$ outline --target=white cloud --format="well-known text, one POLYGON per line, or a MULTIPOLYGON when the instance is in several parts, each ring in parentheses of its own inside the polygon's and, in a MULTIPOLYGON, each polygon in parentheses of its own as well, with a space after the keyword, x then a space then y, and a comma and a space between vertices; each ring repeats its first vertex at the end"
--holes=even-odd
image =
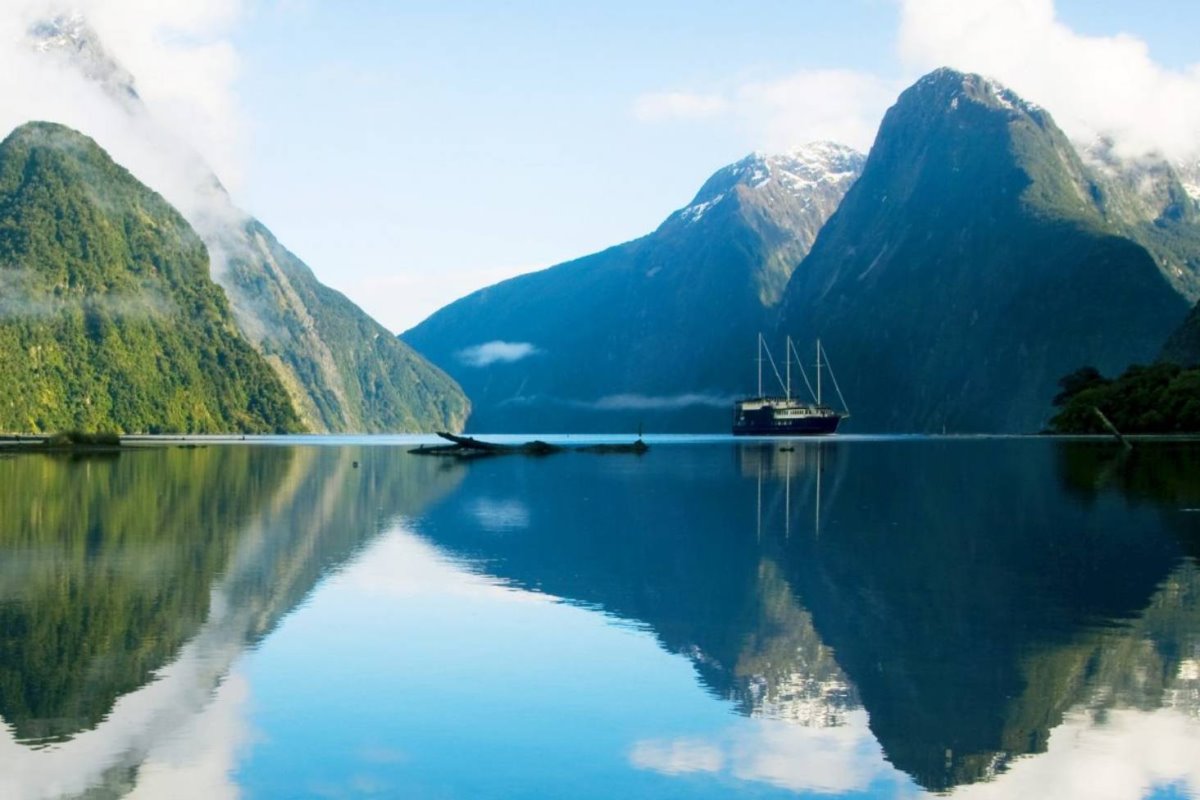
POLYGON ((740 127, 753 147, 776 151, 786 150, 809 141, 832 140, 863 149, 869 147, 876 132, 879 120, 901 85, 864 72, 846 69, 802 70, 778 79, 747 82, 722 92, 700 93, 665 91, 644 94, 635 99, 633 112, 636 118, 646 122, 725 119, 740 127))
POLYGON ((634 106, 634 114, 637 119, 649 122, 676 119, 702 119, 720 115, 730 110, 731 103, 724 97, 718 94, 706 94, 677 91, 647 93, 637 97, 634 106))
POLYGON ((472 367, 484 367, 496 363, 513 363, 541 352, 536 346, 527 342, 510 342, 495 340, 466 348, 456 353, 459 360, 472 367))
POLYGON ((738 107, 743 108, 750 130, 768 150, 782 151, 804 142, 829 140, 846 144, 864 151, 870 147, 878 128, 879 121, 901 87, 901 83, 853 70, 833 69, 802 71, 777 80, 747 84, 738 89, 738 107))
POLYGON ((1185 71, 1170 70, 1155 62, 1145 42, 1129 35, 1087 36, 1075 32, 1058 20, 1052 0, 904 0, 898 50, 906 66, 922 71, 942 65, 993 76, 1027 99, 1046 107, 1072 139, 1088 140, 1098 135, 1112 136, 1123 155, 1132 156, 1158 151, 1175 159, 1193 158, 1200 150, 1200 65, 1185 71))
POLYGON ((674 776, 692 773, 728 774, 740 780, 760 782, 796 792, 816 792, 834 794, 865 791, 874 780, 887 779, 899 784, 906 780, 886 762, 882 751, 868 728, 866 711, 859 709, 848 713, 845 725, 824 727, 797 725, 783 720, 757 719, 738 723, 710 738, 684 737, 673 739, 651 739, 635 742, 629 753, 630 763, 635 767, 674 776))
MULTIPOLYGON (((990 780, 954 787, 947 796, 969 800, 1010 800, 1033 797, 1052 797, 1068 800, 1120 800, 1147 796, 1155 787, 1176 786, 1188 797, 1200 790, 1200 723, 1187 709, 1164 708, 1153 711, 1113 708, 1100 717, 1084 708, 1076 708, 1051 733, 1045 753, 1020 757, 990 780)), ((797 792, 843 793, 864 791, 876 780, 892 783, 896 796, 928 796, 885 761, 885 755, 869 729, 865 709, 851 711, 844 725, 829 727, 800 726, 786 721, 762 719, 740 724, 706 738, 649 739, 636 742, 628 754, 632 766, 671 775, 694 773, 727 774, 742 780, 762 782, 797 792)))
POLYGON ((669 775, 676 775, 697 772, 715 773, 721 770, 725 763, 724 754, 718 746, 702 740, 682 738, 671 740, 645 740, 636 742, 630 752, 629 759, 632 765, 640 769, 650 770, 669 775))
POLYGON ((1109 711, 1104 722, 1097 722, 1087 710, 1075 710, 1050 735, 1046 753, 1018 760, 993 781, 958 787, 951 796, 972 800, 1012 800, 1031 797, 1054 797, 1063 800, 1119 800, 1146 796, 1153 787, 1176 785, 1182 790, 1181 796, 1193 796, 1200 788, 1200 726, 1195 718, 1179 710, 1167 708, 1149 712, 1130 709, 1109 711))
POLYGON ((1006 84, 1024 98, 1047 108, 1071 138, 1088 143, 1100 134, 1114 139, 1119 153, 1130 157, 1157 152, 1179 161, 1200 157, 1200 60, 1188 70, 1170 70, 1155 61, 1146 42, 1130 35, 1088 36, 1073 31, 1057 18, 1053 0, 901 0, 901 22, 896 41, 899 66, 889 77, 853 69, 807 69, 770 80, 745 82, 730 88, 705 92, 662 91, 639 96, 634 103, 634 115, 644 121, 683 120, 732 123, 742 129, 749 147, 777 151, 808 141, 830 139, 863 149, 870 147, 884 111, 907 84, 920 74, 942 66, 984 74, 1006 84))
POLYGON ((61 122, 94 138, 116 160, 178 207, 190 219, 211 203, 210 164, 224 183, 237 183, 244 127, 233 86, 239 67, 228 33, 240 14, 244 0, 218 0, 201 4, 184 0, 12 0, 0 13, 0 92, 6 100, 0 106, 0 137, 29 120, 61 122), (34 49, 29 33, 34 23, 50 21, 66 13, 80 12, 112 61, 135 77, 140 104, 113 92, 73 60, 69 48, 34 49))

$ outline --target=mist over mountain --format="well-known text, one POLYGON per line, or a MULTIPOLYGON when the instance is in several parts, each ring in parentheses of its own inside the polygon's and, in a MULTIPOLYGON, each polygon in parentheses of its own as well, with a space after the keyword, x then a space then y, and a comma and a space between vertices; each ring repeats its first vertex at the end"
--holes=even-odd
POLYGON ((1200 189, 1191 170, 1159 156, 1125 159, 1117 155, 1111 140, 1100 140, 1081 148, 1080 155, 1093 174, 1097 203, 1106 220, 1122 233, 1145 247, 1154 257, 1164 275, 1174 288, 1192 303, 1200 299, 1200 189))
POLYGON ((186 221, 160 197, 111 160, 92 140, 67 128, 49 123, 30 123, 0 142, 0 358, 6 379, 0 387, 0 430, 24 432, 78 429, 136 432, 287 432, 302 426, 278 378, 238 331, 223 291, 209 279, 206 247, 186 221))
POLYGON ((824 229, 788 287, 781 307, 781 327, 802 339, 821 337, 838 364, 857 430, 1034 432, 1045 424, 1059 377, 1086 363, 1116 373, 1132 362, 1153 360, 1166 336, 1186 314, 1192 254, 1174 262, 1158 260, 1140 242, 1168 242, 1147 226, 1190 214, 1173 176, 1164 173, 1161 190, 1143 195, 1120 174, 1104 183, 1087 167, 1048 113, 988 79, 943 68, 925 77, 901 95, 885 117, 861 177, 824 229))
POLYGON ((76 73, 98 88, 104 101, 119 111, 117 118, 128 127, 128 135, 142 138, 153 155, 152 172, 164 185, 164 192, 202 237, 212 260, 212 276, 227 293, 239 328, 279 376, 306 427, 317 432, 372 432, 461 429, 470 404, 452 380, 367 315, 342 294, 323 285, 300 259, 286 250, 262 224, 237 208, 211 169, 196 152, 161 128, 136 91, 134 76, 114 60, 80 14, 55 17, 38 22, 29 29, 29 46, 58 68, 76 73))
POLYGON ((652 234, 599 253, 483 289, 444 308, 402 337, 445 369, 461 384, 473 402, 472 430, 634 430, 642 423, 653 429, 716 430, 727 427, 731 397, 753 389, 755 336, 770 325, 784 288, 822 226, 860 172, 863 156, 841 145, 818 142, 778 156, 754 154, 713 174, 688 205, 672 214, 652 234))

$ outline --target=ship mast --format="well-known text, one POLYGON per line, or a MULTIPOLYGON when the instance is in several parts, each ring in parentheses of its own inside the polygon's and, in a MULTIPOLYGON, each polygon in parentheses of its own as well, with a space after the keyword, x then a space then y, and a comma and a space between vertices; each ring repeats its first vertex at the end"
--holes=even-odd
POLYGON ((821 407, 821 350, 820 341, 818 338, 816 346, 816 353, 817 357, 816 366, 816 392, 817 406, 821 407))
POLYGON ((763 359, 762 355, 763 347, 763 337, 760 331, 758 337, 758 349, 757 353, 758 373, 758 396, 760 399, 763 395, 762 384, 762 373, 763 359))
POLYGON ((786 399, 790 404, 790 366, 791 362, 790 353, 792 346, 790 336, 787 336, 787 350, 785 351, 786 373, 786 384, 785 389, 786 395, 786 399))

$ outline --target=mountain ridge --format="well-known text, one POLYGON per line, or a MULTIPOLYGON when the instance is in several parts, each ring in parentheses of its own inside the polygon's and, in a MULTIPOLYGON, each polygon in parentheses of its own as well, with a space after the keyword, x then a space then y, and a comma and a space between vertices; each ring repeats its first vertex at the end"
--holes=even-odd
POLYGON ((1108 222, 1097 200, 1096 181, 1049 113, 987 78, 942 68, 919 80, 887 112, 863 172, 792 277, 780 309, 779 323, 801 340, 821 337, 837 363, 855 366, 840 378, 860 431, 1029 432, 1039 430, 1050 412, 1058 377, 1088 362, 1110 372, 1151 357, 1187 308, 1149 252, 1108 222))
POLYGON ((751 156, 719 170, 701 186, 691 203, 668 216, 654 231, 642 237, 584 257, 486 287, 447 306, 400 336, 448 370, 471 396, 475 410, 469 423, 473 430, 634 430, 641 424, 678 430, 698 425, 705 429, 726 425, 730 400, 749 379, 749 363, 756 334, 767 327, 784 286, 820 227, 856 176, 863 157, 842 146, 822 144, 782 157, 751 156))

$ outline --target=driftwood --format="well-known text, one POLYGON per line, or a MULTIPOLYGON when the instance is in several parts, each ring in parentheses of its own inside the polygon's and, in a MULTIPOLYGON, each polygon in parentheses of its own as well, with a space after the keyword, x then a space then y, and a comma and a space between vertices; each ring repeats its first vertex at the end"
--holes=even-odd
POLYGON ((421 446, 408 452, 419 455, 442 456, 461 458, 473 458, 503 455, 545 456, 562 452, 568 449, 601 454, 624 453, 642 454, 650 449, 641 438, 630 444, 602 444, 572 448, 568 448, 538 440, 512 445, 481 441, 472 437, 460 436, 446 432, 437 432, 437 435, 451 443, 447 445, 421 446))
POLYGON ((582 446, 577 448, 580 452, 584 452, 600 454, 607 454, 630 453, 639 455, 648 451, 649 447, 640 437, 632 443, 604 444, 599 444, 587 446, 582 446))
POLYGON ((428 447, 420 447, 408 452, 423 455, 448 456, 466 458, 486 456, 519 454, 521 455, 542 456, 561 452, 564 448, 538 440, 516 445, 501 444, 481 441, 472 437, 460 436, 446 432, 438 431, 437 435, 453 444, 428 447))
POLYGON ((1098 418, 1105 429, 1127 450, 1132 449, 1132 446, 1128 441, 1102 411, 1097 407, 1093 406, 1092 410, 1098 418))

